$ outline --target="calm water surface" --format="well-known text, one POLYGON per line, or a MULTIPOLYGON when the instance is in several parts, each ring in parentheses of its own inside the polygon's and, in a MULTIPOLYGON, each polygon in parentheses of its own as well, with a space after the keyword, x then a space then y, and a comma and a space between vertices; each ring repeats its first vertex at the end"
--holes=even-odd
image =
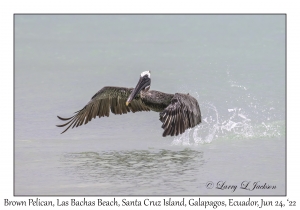
POLYGON ((81 15, 77 16, 65 15, 16 15, 15 21, 15 195, 285 195, 285 16, 279 15, 155 15, 81 15), (189 93, 198 99, 201 108, 203 122, 196 127, 187 131, 181 136, 163 138, 159 114, 154 112, 137 113, 92 120, 89 124, 71 130, 61 135, 62 129, 54 126, 61 123, 56 116, 68 117, 83 107, 98 90, 107 85, 115 86, 134 87, 139 79, 139 73, 151 69, 151 89, 158 90, 169 93, 189 93), (256 183, 260 186, 269 186, 270 188, 251 190, 256 183), (239 188, 247 183, 247 189, 239 188), (238 186, 234 191, 231 186, 238 186))

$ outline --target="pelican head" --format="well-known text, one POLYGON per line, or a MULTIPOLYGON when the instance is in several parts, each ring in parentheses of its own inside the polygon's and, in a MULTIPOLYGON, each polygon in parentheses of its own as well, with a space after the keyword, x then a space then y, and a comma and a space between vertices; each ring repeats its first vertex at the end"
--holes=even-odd
POLYGON ((141 90, 146 91, 148 91, 150 88, 151 81, 150 76, 151 71, 145 71, 141 73, 140 78, 136 86, 131 93, 126 102, 126 106, 128 106, 130 102, 134 99, 136 95, 140 93, 141 90))

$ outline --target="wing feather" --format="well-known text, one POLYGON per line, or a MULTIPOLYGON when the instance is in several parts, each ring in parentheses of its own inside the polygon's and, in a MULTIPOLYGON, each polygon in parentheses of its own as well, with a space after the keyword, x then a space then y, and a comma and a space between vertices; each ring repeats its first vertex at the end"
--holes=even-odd
POLYGON ((172 136, 182 134, 187 128, 192 128, 201 123, 201 113, 199 105, 195 98, 187 94, 176 93, 172 99, 170 104, 160 113, 160 120, 163 124, 161 125, 164 130, 163 135, 164 137, 170 135, 172 136))
POLYGON ((126 106, 126 101, 133 89, 134 88, 114 87, 107 86, 98 91, 84 107, 84 108, 74 113, 73 117, 65 118, 57 116, 60 120, 65 121, 69 121, 64 124, 56 126, 61 127, 68 126, 62 133, 66 132, 72 125, 72 128, 80 126, 86 124, 94 118, 99 117, 109 116, 110 110, 114 114, 125 114, 129 112, 133 112, 134 113, 140 111, 151 111, 141 100, 139 95, 131 102, 129 106, 126 106))

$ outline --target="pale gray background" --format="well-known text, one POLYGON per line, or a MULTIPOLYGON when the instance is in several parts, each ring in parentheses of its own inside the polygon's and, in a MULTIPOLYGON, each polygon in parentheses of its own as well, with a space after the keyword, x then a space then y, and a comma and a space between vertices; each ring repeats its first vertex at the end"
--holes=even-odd
POLYGON ((15 15, 15 195, 223 195, 285 195, 285 15, 15 15), (85 125, 69 131, 61 135, 62 129, 54 126, 61 123, 56 116, 68 117, 83 107, 98 90, 107 85, 130 87, 134 87, 139 79, 139 74, 146 70, 151 70, 151 89, 172 93, 178 92, 189 93, 199 101, 203 116, 203 123, 180 137, 163 137, 158 113, 152 112, 139 113, 96 119, 85 125), (275 190, 244 190, 238 188, 244 180, 277 186, 275 190), (226 185, 237 185, 238 189, 234 191, 229 190, 207 189, 205 184, 210 182, 226 181, 226 185))

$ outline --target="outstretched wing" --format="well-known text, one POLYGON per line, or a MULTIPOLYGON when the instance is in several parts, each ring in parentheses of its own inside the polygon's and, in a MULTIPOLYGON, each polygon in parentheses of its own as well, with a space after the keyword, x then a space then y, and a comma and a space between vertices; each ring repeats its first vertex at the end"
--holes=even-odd
POLYGON ((192 128, 201 123, 201 113, 199 105, 196 99, 188 94, 184 94, 176 93, 172 99, 170 104, 160 113, 160 121, 163 123, 162 128, 164 129, 163 136, 171 135, 172 136, 182 134, 187 128, 192 128))
POLYGON ((64 118, 57 116, 60 120, 68 121, 67 123, 60 125, 56 126, 60 127, 68 126, 62 133, 66 132, 72 125, 72 128, 80 126, 84 123, 86 124, 93 119, 91 118, 96 118, 96 116, 101 117, 105 116, 109 117, 110 109, 113 114, 125 114, 128 112, 132 111, 133 113, 139 111, 151 111, 148 107, 143 104, 139 96, 139 95, 133 100, 131 102, 129 106, 126 106, 126 101, 133 89, 134 88, 115 87, 111 87, 107 86, 98 91, 91 99, 84 108, 76 112, 72 117, 68 118, 64 118))

